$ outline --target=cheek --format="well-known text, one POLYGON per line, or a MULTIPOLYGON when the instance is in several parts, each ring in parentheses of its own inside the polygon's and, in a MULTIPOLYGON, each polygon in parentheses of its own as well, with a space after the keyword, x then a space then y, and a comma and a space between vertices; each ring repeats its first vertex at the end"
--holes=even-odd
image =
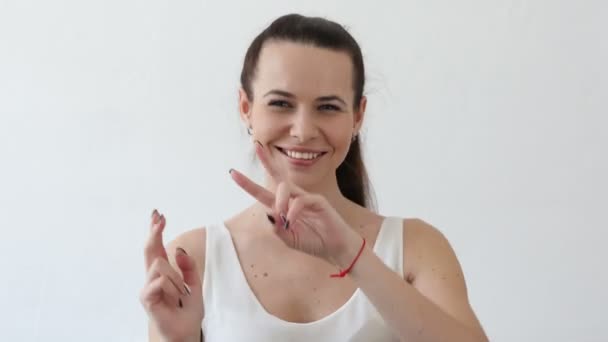
POLYGON ((350 136, 348 133, 343 130, 341 130, 340 134, 335 136, 334 141, 334 145, 337 149, 344 150, 348 149, 351 141, 350 136))
POLYGON ((261 105, 254 105, 252 112, 252 123, 256 136, 261 137, 269 137, 275 133, 276 135, 277 127, 280 123, 276 120, 276 116, 270 109, 265 106, 261 105))
POLYGON ((351 129, 349 129, 351 121, 349 120, 340 120, 340 122, 336 122, 332 127, 331 134, 329 134, 331 141, 332 146, 337 150, 345 154, 350 146, 352 136, 351 129))

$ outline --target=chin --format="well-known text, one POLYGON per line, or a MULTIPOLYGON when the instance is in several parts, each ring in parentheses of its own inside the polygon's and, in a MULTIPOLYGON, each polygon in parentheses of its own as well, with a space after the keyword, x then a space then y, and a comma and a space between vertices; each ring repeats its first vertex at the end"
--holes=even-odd
POLYGON ((292 172, 294 171, 288 173, 287 179, 292 183, 301 188, 307 191, 311 189, 318 189, 324 185, 327 180, 329 175, 313 172, 308 173, 302 172, 292 172))

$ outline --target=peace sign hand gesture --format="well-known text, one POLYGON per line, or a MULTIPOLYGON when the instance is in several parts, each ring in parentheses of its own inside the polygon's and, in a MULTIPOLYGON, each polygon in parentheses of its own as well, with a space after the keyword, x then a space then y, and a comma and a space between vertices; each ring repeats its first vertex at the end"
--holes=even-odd
POLYGON ((296 185, 289 182, 284 178, 282 173, 271 163, 263 147, 258 143, 256 147, 256 154, 269 174, 278 182, 276 193, 273 193, 236 170, 231 170, 230 174, 235 182, 243 189, 268 209, 269 219, 274 226, 275 232, 289 247, 323 259, 342 268, 348 265, 361 245, 361 237, 349 227, 339 214, 322 195, 307 192, 296 185))

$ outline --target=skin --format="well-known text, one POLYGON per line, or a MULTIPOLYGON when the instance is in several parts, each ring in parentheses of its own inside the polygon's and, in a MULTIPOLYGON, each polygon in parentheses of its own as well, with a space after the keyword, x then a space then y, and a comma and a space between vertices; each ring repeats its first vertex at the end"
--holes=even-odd
MULTIPOLYGON (((338 310, 359 287, 376 307, 393 333, 404 341, 487 341, 486 337, 469 303, 465 281, 459 262, 447 239, 434 227, 420 219, 404 219, 404 278, 387 268, 372 251, 383 217, 344 198, 338 188, 335 171, 345 158, 352 138, 361 128, 367 100, 363 98, 357 107, 353 104, 352 63, 346 53, 290 42, 267 42, 262 49, 250 99, 244 91, 240 91, 239 108, 243 123, 253 129, 252 143, 266 171, 265 185, 257 184, 238 171, 229 173, 235 183, 255 199, 256 203, 224 222, 231 234, 247 281, 262 306, 272 315, 290 322, 309 322, 318 320, 338 310), (295 166, 276 148, 296 146, 325 152, 312 167, 295 166), (351 273, 338 280, 327 276, 349 266, 361 247, 362 237, 368 242, 351 273), (287 231, 282 216, 290 222, 287 231), (273 216, 275 223, 270 223, 267 215, 273 216)), ((162 231, 167 223, 153 214, 150 235, 146 256, 149 279, 140 297, 150 316, 150 341, 161 341, 170 335, 181 341, 199 341, 201 318, 194 312, 203 312, 200 281, 205 270, 205 228, 194 229, 179 236, 166 247, 166 258, 162 254, 162 231), (165 296, 161 287, 151 290, 153 281, 166 274, 170 275, 165 296), (181 332, 169 331, 167 321, 175 316, 185 322, 181 332), (190 286, 192 294, 184 295, 176 291, 185 283, 190 286), (169 310, 174 316, 163 316, 160 308, 169 310), (187 251, 188 256, 175 252, 178 246, 187 251), (175 307, 180 298, 184 307, 175 307)))

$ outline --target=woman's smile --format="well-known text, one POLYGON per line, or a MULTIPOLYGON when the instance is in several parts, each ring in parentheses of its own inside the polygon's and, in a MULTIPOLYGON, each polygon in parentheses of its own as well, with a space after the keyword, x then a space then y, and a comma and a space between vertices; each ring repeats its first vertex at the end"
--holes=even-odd
POLYGON ((313 149, 309 149, 292 147, 286 148, 275 146, 278 151, 285 157, 290 164, 298 166, 310 166, 314 164, 328 152, 322 151, 313 149))

